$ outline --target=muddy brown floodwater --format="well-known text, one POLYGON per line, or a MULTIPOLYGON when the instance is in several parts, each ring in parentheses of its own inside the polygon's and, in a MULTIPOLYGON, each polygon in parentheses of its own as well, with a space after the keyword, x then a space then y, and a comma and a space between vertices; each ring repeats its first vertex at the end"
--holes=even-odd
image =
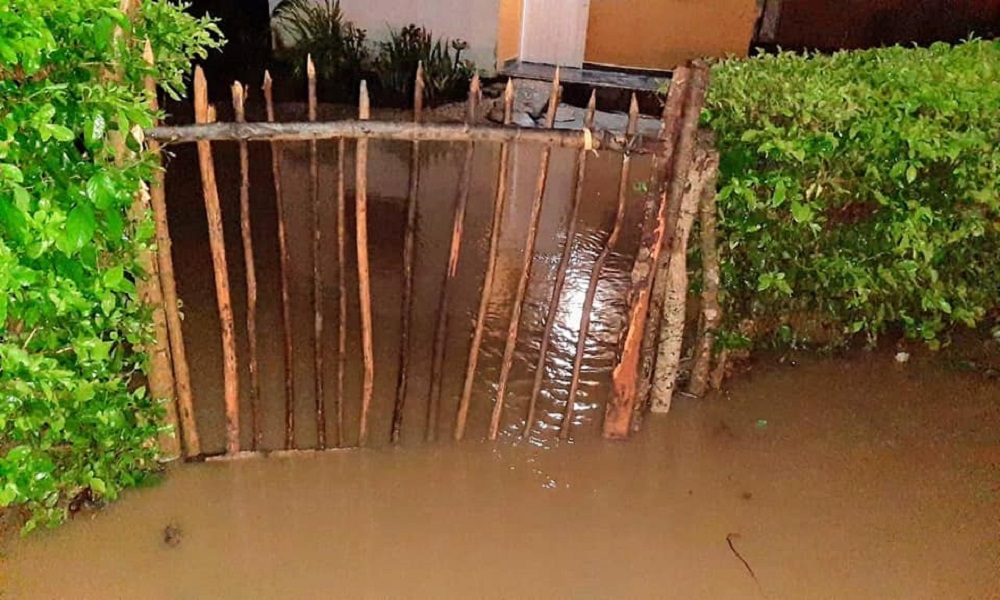
MULTIPOLYGON (((484 443, 538 162, 538 152, 519 148, 513 157, 512 196, 504 221, 497 291, 492 299, 467 443, 422 444, 435 311, 447 254, 460 148, 426 146, 420 214, 411 394, 400 448, 387 446, 398 359, 400 277, 408 153, 406 145, 373 144, 371 176, 376 378, 372 450, 175 466, 159 487, 132 491, 103 511, 78 516, 64 527, 12 541, 0 560, 0 598, 31 599, 469 598, 888 599, 1000 599, 1000 388, 995 380, 947 369, 941 361, 917 359, 900 366, 888 350, 835 359, 798 358, 797 367, 767 357, 720 395, 701 401, 678 398, 673 414, 649 418, 642 432, 628 443, 603 443, 597 434, 622 318, 639 217, 633 192, 627 234, 601 279, 572 444, 556 442, 587 280, 614 211, 619 161, 609 154, 594 159, 546 375, 539 421, 527 439, 518 438, 552 280, 563 241, 573 173, 573 153, 556 153, 545 210, 501 442, 484 443)), ((199 181, 192 149, 179 147, 170 167, 168 189, 178 276, 201 435, 207 452, 220 452, 224 444, 219 329, 199 181)), ((260 300, 260 347, 265 449, 282 447, 283 371, 274 201, 267 147, 253 146, 251 180, 260 300)), ((303 448, 314 444, 310 229, 307 153, 302 145, 288 148, 283 162, 292 256, 291 292, 295 333, 297 440, 303 448)), ((469 334, 483 274, 497 151, 485 146, 477 151, 466 241, 452 304, 441 432, 450 423, 464 373, 469 334)), ((236 156, 233 148, 220 144, 218 163, 246 398, 243 268, 239 242, 236 156)), ((334 364, 337 295, 332 202, 334 152, 321 147, 327 366, 334 364)), ((347 372, 347 440, 355 440, 360 369, 354 276, 348 281, 351 352, 347 372)), ((249 415, 244 401, 244 446, 249 444, 249 415)), ((327 402, 332 402, 333 372, 326 374, 327 402)), ((638 162, 635 180, 648 176, 648 164, 638 162)))
POLYGON ((935 599, 1000 599, 1000 400, 995 382, 928 364, 899 368, 887 352, 836 360, 804 360, 797 366, 759 366, 751 376, 734 382, 728 393, 699 402, 681 398, 671 416, 651 418, 642 434, 627 444, 609 444, 590 437, 568 446, 546 449, 529 444, 487 443, 343 452, 297 459, 279 458, 185 466, 173 470, 161 487, 131 492, 107 510, 15 543, 0 570, 7 597, 20 599, 193 598, 434 598, 935 599), (757 575, 760 589, 727 544, 727 536, 757 575), (168 525, 180 532, 176 546, 163 542, 168 525))

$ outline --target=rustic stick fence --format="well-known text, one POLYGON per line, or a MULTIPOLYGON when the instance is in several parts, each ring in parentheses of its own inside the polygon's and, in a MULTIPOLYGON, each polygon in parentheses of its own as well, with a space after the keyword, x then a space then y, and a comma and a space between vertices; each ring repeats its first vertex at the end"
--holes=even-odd
MULTIPOLYGON (((659 136, 638 135, 639 105, 633 96, 625 132, 594 131, 596 96, 588 104, 583 132, 554 129, 561 89, 558 69, 552 82, 544 129, 511 128, 515 90, 509 81, 504 92, 504 126, 483 126, 475 123, 481 94, 479 77, 471 81, 465 124, 430 124, 423 121, 423 68, 416 75, 413 120, 409 122, 372 121, 367 85, 361 85, 357 120, 318 123, 315 69, 311 59, 307 64, 308 122, 276 123, 270 74, 264 75, 267 123, 246 122, 246 88, 237 82, 232 88, 235 123, 216 123, 202 70, 195 70, 195 126, 155 126, 146 133, 152 149, 159 153, 161 144, 196 143, 207 218, 222 342, 226 427, 225 458, 261 452, 263 419, 258 354, 257 297, 259 288, 253 247, 248 156, 251 141, 270 144, 276 201, 284 375, 284 451, 296 451, 295 341, 291 322, 287 207, 282 186, 282 150, 287 142, 309 143, 309 204, 312 244, 312 305, 316 450, 344 447, 348 334, 347 217, 345 161, 348 141, 355 143, 355 224, 357 297, 359 303, 362 383, 358 409, 358 446, 365 446, 372 434, 370 424, 376 372, 368 216, 369 141, 392 140, 410 143, 410 167, 402 259, 401 330, 398 355, 399 367, 388 440, 400 443, 408 399, 411 395, 414 280, 421 149, 425 142, 456 142, 465 146, 453 205, 450 247, 438 300, 424 436, 435 440, 440 427, 445 352, 451 324, 448 315, 463 248, 475 153, 479 144, 501 144, 486 263, 462 386, 451 428, 455 441, 467 436, 490 296, 495 286, 500 234, 508 198, 511 151, 515 144, 541 146, 539 168, 497 383, 484 436, 495 441, 501 432, 507 391, 522 323, 554 148, 578 150, 568 229, 548 303, 522 433, 528 435, 536 421, 539 396, 545 382, 546 360, 572 256, 590 152, 602 150, 622 155, 615 219, 593 267, 585 294, 567 404, 561 419, 560 437, 570 437, 593 307, 603 269, 623 234, 634 154, 653 154, 653 175, 645 202, 646 222, 633 273, 628 318, 614 375, 614 395, 607 400, 603 430, 605 438, 627 438, 646 402, 643 389, 653 370, 643 368, 643 339, 652 327, 665 340, 679 339, 677 318, 667 319, 669 331, 658 332, 662 311, 676 316, 677 298, 686 299, 688 281, 676 273, 687 266, 682 259, 695 216, 700 212, 706 270, 703 323, 692 391, 701 393, 712 375, 713 331, 718 325, 718 267, 714 242, 714 170, 718 163, 708 148, 696 154, 697 124, 707 84, 707 69, 699 65, 678 68, 667 100, 659 136), (246 283, 251 444, 241 445, 239 372, 230 282, 212 143, 220 141, 237 141, 240 155, 240 226, 246 283), (326 364, 322 257, 326 255, 322 227, 318 143, 336 141, 336 245, 338 305, 334 442, 327 444, 326 364), (652 301, 657 284, 670 287, 669 306, 652 301), (664 284, 655 282, 667 262, 675 273, 664 284), (696 186, 684 194, 693 173, 696 186)), ((201 454, 177 301, 161 173, 151 188, 159 245, 158 261, 177 396, 178 422, 188 459, 201 454)), ((665 364, 657 384, 674 388, 676 364, 665 364)), ((672 345, 663 353, 673 361, 680 348, 672 345)))

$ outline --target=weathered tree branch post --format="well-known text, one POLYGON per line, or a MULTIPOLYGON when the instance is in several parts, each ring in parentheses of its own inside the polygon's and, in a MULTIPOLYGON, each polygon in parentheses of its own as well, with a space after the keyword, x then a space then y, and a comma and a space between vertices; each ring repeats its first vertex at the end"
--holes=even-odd
MULTIPOLYGON (((215 174, 211 142, 202 140, 197 145, 211 249, 222 338, 224 365, 224 393, 226 417, 226 454, 236 455, 240 449, 239 385, 234 323, 223 229, 223 222, 215 174)), ((197 67, 195 71, 195 118, 197 123, 209 123, 214 121, 214 109, 209 106, 207 86, 202 68, 197 67)))
MULTIPOLYGON (((435 441, 437 437, 442 391, 444 363, 448 334, 449 306, 454 281, 457 277, 468 202, 470 193, 475 147, 474 142, 467 142, 460 174, 458 190, 453 209, 454 214, 448 266, 444 278, 437 314, 438 318, 432 354, 431 380, 426 425, 426 441, 435 441)), ((468 96, 466 122, 471 126, 475 120, 481 92, 479 75, 475 75, 471 82, 468 96)))
MULTIPOLYGON (((453 436, 456 441, 461 441, 465 435, 470 407, 475 375, 478 366, 479 354, 484 334, 489 304, 493 289, 499 250, 499 243, 504 210, 508 193, 510 145, 505 143, 501 145, 493 216, 491 227, 487 266, 471 344, 468 357, 462 395, 459 403, 453 436)), ((512 123, 514 95, 513 80, 508 80, 504 96, 504 125, 508 127, 512 123)))
MULTIPOLYGON (((632 156, 624 153, 620 170, 616 212, 611 232, 594 264, 583 303, 577 344, 567 402, 560 429, 560 438, 565 440, 569 439, 573 424, 576 400, 579 391, 581 370, 586 349, 586 341, 590 330, 591 316, 601 274, 617 243, 623 229, 626 215, 628 190, 630 182, 632 156)), ((630 135, 635 133, 639 117, 639 109, 637 97, 633 92, 631 100, 626 133, 630 135)))
MULTIPOLYGON (((403 259, 403 287, 401 297, 402 318, 400 339, 399 370, 391 436, 392 444, 400 443, 409 382, 410 348, 410 336, 412 327, 414 290, 416 238, 420 181, 420 142, 413 142, 411 148, 407 205, 407 219, 405 229, 403 259)), ((418 65, 414 83, 414 104, 413 119, 415 123, 421 123, 424 100, 424 86, 423 65, 421 60, 418 65)))
MULTIPOLYGON (((654 279, 664 244, 669 237, 668 229, 676 224, 667 222, 672 199, 682 192, 685 178, 693 158, 697 126, 703 104, 709 77, 707 68, 699 65, 687 70, 675 72, 675 76, 690 77, 686 101, 682 101, 684 111, 672 161, 663 160, 660 179, 662 188, 654 228, 651 235, 645 239, 633 272, 633 289, 629 321, 619 362, 614 371, 614 396, 607 405, 603 430, 604 437, 610 439, 626 439, 631 431, 634 410, 638 401, 642 342, 647 323, 654 279)), ((669 121, 664 129, 671 128, 669 121)), ((668 110, 671 101, 668 96, 668 110)))
MULTIPOLYGON (((535 368, 535 374, 522 435, 526 437, 530 435, 536 417, 537 403, 544 380, 546 358, 558 315, 559 301, 564 288, 577 232, 577 221, 583 197, 588 155, 588 149, 582 149, 577 155, 577 172, 574 184, 573 201, 568 221, 566 241, 561 254, 553 288, 551 294, 540 344, 539 355, 535 368)), ((596 114, 596 92, 592 92, 586 111, 584 121, 585 130, 590 131, 593 127, 596 114)), ((562 430, 568 433, 568 428, 562 430)))
MULTIPOLYGON (((522 313, 531 276, 542 209, 547 183, 552 147, 547 144, 542 150, 530 220, 524 248, 522 269, 514 299, 501 366, 500 378, 491 417, 488 437, 492 441, 498 439, 508 382, 513 365, 517 339, 522 317, 522 313)), ((553 130, 561 92, 560 83, 560 71, 557 67, 551 88, 548 110, 545 121, 546 130, 553 130)))
POLYGON ((717 223, 717 193, 714 185, 705 185, 700 200, 700 238, 702 261, 701 329, 699 333, 689 385, 688 392, 697 397, 704 396, 709 385, 710 372, 717 332, 722 320, 722 311, 719 301, 719 292, 721 286, 719 260, 716 235, 717 223))
MULTIPOLYGON (((277 141, 272 141, 270 145, 277 217, 280 264, 280 273, 284 362, 285 424, 285 449, 290 450, 296 447, 295 432, 294 345, 290 301, 290 253, 287 240, 286 221, 282 181, 282 145, 277 141)), ((271 77, 269 72, 265 71, 263 87, 266 105, 268 123, 274 123, 275 117, 271 77)))
MULTIPOLYGON (((251 425, 251 451, 259 451, 262 434, 260 418, 259 393, 259 366, 257 340, 257 303, 258 297, 256 271, 252 238, 249 171, 249 149, 246 141, 241 141, 239 144, 241 180, 240 193, 241 235, 243 247, 246 276, 247 308, 246 322, 248 341, 249 360, 251 425)), ((245 108, 246 88, 239 82, 235 82, 232 88, 234 112, 237 122, 245 122, 245 108)))
POLYGON ((700 134, 694 163, 688 177, 688 186, 682 195, 676 230, 668 248, 668 265, 665 275, 665 294, 662 300, 662 314, 653 384, 651 408, 653 412, 662 413, 669 412, 678 375, 685 329, 688 287, 687 259, 688 243, 700 200, 706 190, 715 188, 719 163, 718 154, 714 148, 714 135, 700 134))
MULTIPOLYGON (((357 140, 356 173, 356 239, 362 336, 362 344, 364 368, 363 390, 358 443, 362 447, 366 445, 368 436, 368 418, 374 391, 374 357, 372 308, 368 238, 368 205, 367 188, 368 166, 368 139, 357 140)), ((359 108, 359 119, 363 121, 370 119, 370 103, 367 83, 363 80, 360 87, 359 108)))

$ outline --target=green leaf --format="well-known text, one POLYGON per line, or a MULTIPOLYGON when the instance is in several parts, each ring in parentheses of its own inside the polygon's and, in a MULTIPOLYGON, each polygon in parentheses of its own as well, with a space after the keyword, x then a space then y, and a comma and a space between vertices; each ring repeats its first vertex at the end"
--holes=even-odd
POLYGON ((95 477, 90 479, 90 486, 94 491, 103 496, 107 494, 107 486, 105 482, 99 478, 95 477))
POLYGON ((51 124, 46 126, 45 127, 49 134, 58 141, 65 142, 73 141, 76 137, 72 130, 62 125, 51 124))
POLYGON ((906 177, 907 183, 913 183, 917 179, 918 173, 917 168, 911 164, 906 171, 906 177))
POLYGON ((64 234, 65 246, 61 249, 68 254, 73 254, 79 251, 83 246, 91 241, 96 232, 97 226, 96 219, 93 210, 87 205, 78 205, 68 215, 64 234))
POLYGON ((799 223, 807 223, 812 221, 813 217, 813 210, 809 205, 793 200, 791 206, 791 210, 794 220, 799 223))
POLYGON ((15 165, 10 164, 0 163, 0 174, 2 174, 7 181, 20 184, 24 182, 24 175, 20 168, 15 165))
POLYGON ((775 207, 779 207, 786 201, 787 191, 784 180, 779 180, 775 187, 775 188, 771 203, 775 207))

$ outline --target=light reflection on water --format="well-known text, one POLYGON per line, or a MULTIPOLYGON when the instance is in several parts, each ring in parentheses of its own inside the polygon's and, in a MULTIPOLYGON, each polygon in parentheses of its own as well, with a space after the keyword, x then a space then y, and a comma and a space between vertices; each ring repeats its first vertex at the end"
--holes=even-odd
MULTIPOLYGON (((193 149, 179 146, 169 167, 167 186, 180 292, 185 304, 185 326, 200 427, 207 451, 222 450, 221 360, 214 292, 200 190, 193 149)), ((407 144, 372 143, 369 163, 369 223, 376 357, 376 395, 370 422, 372 432, 389 431, 398 367, 402 254, 409 161, 407 144)), ((590 159, 576 236, 547 357, 536 422, 526 442, 543 448, 555 442, 566 405, 584 298, 596 259, 606 241, 616 208, 620 157, 606 153, 590 159)), ((462 148, 424 144, 432 147, 421 168, 410 379, 403 442, 416 443, 423 438, 431 351, 440 288, 450 243, 452 212, 462 148)), ((553 155, 535 255, 504 411, 503 437, 519 443, 548 306, 565 239, 577 153, 557 150, 553 155)), ((482 437, 494 400, 537 176, 539 152, 534 148, 513 148, 510 188, 499 244, 498 266, 475 385, 468 436, 482 437)), ((450 307, 440 439, 447 439, 460 391, 486 263, 499 148, 480 144, 476 152, 462 253, 450 307)), ((265 448, 280 448, 284 399, 276 220, 267 146, 251 144, 251 202, 260 300, 258 318, 265 448)), ((315 444, 311 288, 312 267, 307 145, 288 145, 283 152, 283 184, 291 255, 290 284, 295 356, 297 440, 301 448, 315 444)), ((631 195, 625 236, 604 266, 597 289, 574 418, 575 436, 596 433, 622 326, 639 217, 637 197, 631 195)), ((338 294, 335 246, 335 146, 320 144, 323 247, 321 266, 326 311, 325 372, 327 415, 333 415, 338 294)), ((216 151, 241 364, 246 362, 244 275, 238 224, 238 167, 233 145, 217 144, 216 151)), ((353 235, 348 235, 348 355, 345 379, 345 437, 349 444, 355 439, 361 368, 353 235)), ((346 156, 348 231, 353 232, 353 154, 346 156)), ((249 409, 243 403, 244 441, 249 442, 249 409)), ((246 398, 248 382, 244 367, 241 395, 246 398)), ((380 445, 388 437, 375 433, 372 442, 380 445)))

